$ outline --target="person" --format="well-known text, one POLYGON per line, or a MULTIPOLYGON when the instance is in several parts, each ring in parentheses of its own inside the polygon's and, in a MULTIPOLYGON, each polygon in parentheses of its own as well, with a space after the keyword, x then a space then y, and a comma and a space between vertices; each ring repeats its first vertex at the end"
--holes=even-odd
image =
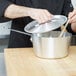
POLYGON ((68 17, 69 21, 70 24, 71 22, 71 27, 74 32, 76 33, 76 9, 73 10, 73 11, 69 13, 68 17))
MULTIPOLYGON (((30 22, 34 20, 36 20, 40 23, 46 22, 46 21, 50 20, 53 16, 54 15, 63 15, 68 16, 68 13, 72 11, 73 9, 71 2, 71 0, 0 0, 0 17, 5 18, 7 20, 12 20, 12 27, 10 28, 22 31, 24 31, 24 27, 30 22)), ((25 35, 14 32, 11 31, 9 43, 8 48, 15 48, 28 47, 32 47, 32 42, 30 40, 30 36, 25 35)), ((75 33, 71 28, 70 24, 67 28, 67 30, 73 34, 75 33)), ((59 30, 60 30, 60 28, 56 29, 59 30)))

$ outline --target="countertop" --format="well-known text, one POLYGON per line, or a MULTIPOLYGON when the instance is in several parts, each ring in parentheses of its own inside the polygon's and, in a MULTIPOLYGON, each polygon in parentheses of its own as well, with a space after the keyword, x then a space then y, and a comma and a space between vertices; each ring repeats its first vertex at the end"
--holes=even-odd
POLYGON ((15 48, 5 49, 4 52, 6 67, 7 72, 7 76, 76 76, 76 46, 70 46, 69 51, 69 55, 67 57, 60 59, 43 59, 36 57, 34 53, 32 48, 15 48))

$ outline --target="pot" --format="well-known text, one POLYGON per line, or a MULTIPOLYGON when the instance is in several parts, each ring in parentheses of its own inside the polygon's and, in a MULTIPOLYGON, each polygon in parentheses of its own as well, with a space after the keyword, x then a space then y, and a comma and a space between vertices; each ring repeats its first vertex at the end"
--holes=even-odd
POLYGON ((67 32, 64 32, 63 37, 57 37, 59 36, 61 32, 59 31, 52 31, 44 33, 38 34, 34 33, 36 34, 30 34, 16 30, 10 29, 13 31, 24 34, 31 36, 31 40, 33 44, 33 48, 35 55, 41 58, 62 58, 68 55, 69 49, 71 38, 71 34, 67 32))
POLYGON ((69 50, 68 50, 70 43, 71 38, 71 34, 67 32, 64 33, 63 37, 58 37, 60 33, 60 31, 51 31, 51 32, 44 34, 46 33, 42 34, 37 35, 39 34, 33 34, 32 39, 33 45, 33 49, 35 53, 35 55, 41 58, 62 58, 68 55, 69 50))
POLYGON ((66 56, 67 54, 68 56, 68 49, 70 40, 70 36, 71 37, 69 33, 64 33, 64 36, 63 34, 64 37, 59 37, 61 38, 58 37, 60 33, 61 32, 55 31, 51 31, 53 30, 60 27, 62 25, 67 21, 67 18, 64 16, 58 15, 56 15, 52 18, 53 19, 47 22, 42 24, 38 24, 38 22, 36 21, 34 21, 26 25, 24 29, 26 32, 27 32, 29 33, 22 32, 14 30, 13 31, 28 35, 30 35, 32 40, 34 53, 36 54, 36 56, 43 58, 61 58, 66 56), (27 34, 30 33, 32 34, 27 34))

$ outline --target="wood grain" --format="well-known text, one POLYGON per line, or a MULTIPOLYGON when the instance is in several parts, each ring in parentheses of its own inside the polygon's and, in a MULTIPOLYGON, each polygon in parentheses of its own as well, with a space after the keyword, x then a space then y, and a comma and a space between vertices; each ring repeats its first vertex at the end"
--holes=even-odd
POLYGON ((5 49, 4 51, 5 59, 7 74, 7 76, 76 76, 76 46, 71 46, 69 49, 69 55, 67 57, 60 59, 43 59, 36 57, 34 53, 32 48, 25 48, 9 49, 5 49))

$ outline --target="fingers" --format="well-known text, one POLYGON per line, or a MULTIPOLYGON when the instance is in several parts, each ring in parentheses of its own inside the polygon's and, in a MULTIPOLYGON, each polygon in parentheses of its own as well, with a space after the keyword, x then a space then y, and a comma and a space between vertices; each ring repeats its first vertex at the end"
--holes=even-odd
POLYGON ((45 10, 44 12, 49 20, 53 17, 53 14, 49 13, 49 11, 45 10))
POLYGON ((73 17, 74 16, 74 12, 70 12, 68 16, 69 19, 73 17))
POLYGON ((43 23, 49 21, 47 20, 51 20, 52 15, 46 10, 42 10, 44 11, 41 11, 40 22, 38 23, 43 23))
POLYGON ((37 11, 39 12, 37 13, 36 13, 38 18, 36 19, 39 23, 43 23, 46 22, 51 19, 53 15, 51 14, 46 10, 41 9, 37 11))
POLYGON ((53 16, 51 13, 48 13, 50 12, 44 9, 32 9, 30 15, 29 16, 33 19, 37 20, 39 23, 43 23, 48 21, 49 19, 50 21, 53 16))
POLYGON ((75 23, 76 21, 76 15, 74 16, 70 19, 70 23, 75 23))
POLYGON ((76 10, 74 10, 74 11, 69 13, 68 17, 69 21, 69 23, 73 23, 76 22, 76 10))

